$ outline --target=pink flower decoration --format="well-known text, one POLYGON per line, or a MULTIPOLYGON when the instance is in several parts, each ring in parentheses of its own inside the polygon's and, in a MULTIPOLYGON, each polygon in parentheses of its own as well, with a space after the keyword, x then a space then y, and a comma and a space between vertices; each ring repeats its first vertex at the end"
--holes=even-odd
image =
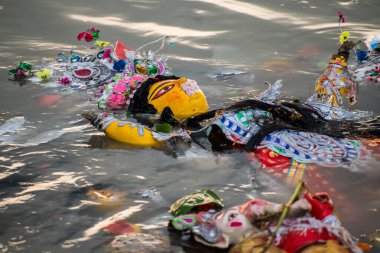
POLYGON ((115 85, 113 91, 117 93, 122 93, 126 91, 126 86, 122 85, 118 84, 120 85, 115 85))
POLYGON ((342 12, 341 11, 341 10, 338 11, 339 23, 345 23, 345 19, 342 12))
POLYGON ((102 55, 102 59, 104 59, 109 58, 111 53, 111 49, 106 49, 104 52, 103 57, 102 55))
POLYGON ((64 85, 67 85, 71 83, 71 79, 68 77, 62 77, 58 79, 57 82, 64 85))
POLYGON ((107 102, 108 105, 113 109, 124 109, 126 107, 126 103, 125 98, 123 95, 119 94, 111 94, 108 99, 107 102))
POLYGON ((118 82, 119 85, 128 85, 129 84, 127 79, 120 79, 118 82))

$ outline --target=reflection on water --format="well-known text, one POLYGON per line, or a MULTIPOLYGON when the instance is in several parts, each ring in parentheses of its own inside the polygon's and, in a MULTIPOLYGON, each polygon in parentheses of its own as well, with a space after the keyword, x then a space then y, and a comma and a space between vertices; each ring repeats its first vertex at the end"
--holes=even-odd
MULTIPOLYGON (((201 188, 211 188, 220 194, 227 207, 242 203, 251 198, 263 198, 273 201, 287 201, 298 178, 303 178, 313 190, 327 191, 333 196, 339 214, 347 228, 356 236, 374 234, 380 223, 379 144, 375 141, 365 144, 371 154, 359 164, 343 167, 300 166, 291 171, 261 169, 255 160, 248 160, 244 154, 216 154, 207 151, 195 144, 175 159, 171 153, 156 149, 138 149, 108 139, 88 125, 81 117, 81 113, 94 110, 95 102, 91 96, 81 91, 71 93, 52 83, 8 83, 5 71, 0 71, 0 78, 0 213, 0 252, 105 252, 113 238, 101 230, 119 220, 139 225, 144 233, 160 234, 167 239, 166 222, 169 218, 167 211, 171 203, 180 197, 201 188), (101 199, 119 195, 123 200, 114 205, 103 205, 101 199)), ((73 44, 77 53, 86 52, 86 46, 76 41, 76 34, 91 26, 99 27, 103 40, 113 41, 120 39, 134 48, 164 35, 176 36, 176 44, 167 53, 171 58, 168 62, 176 75, 196 79, 206 94, 212 108, 229 103, 233 99, 256 96, 263 87, 264 81, 274 82, 282 78, 284 85, 284 96, 296 97, 302 100, 309 96, 309 89, 323 69, 320 65, 336 50, 339 32, 336 13, 341 7, 347 20, 346 28, 350 29, 354 37, 360 38, 378 28, 380 21, 376 1, 308 1, 288 0, 279 2, 275 0, 239 1, 235 0, 153 1, 132 1, 116 0, 111 2, 96 0, 70 1, 51 1, 29 0, 27 7, 22 0, 11 0, 0 5, 1 17, 0 68, 5 70, 22 60, 40 62, 43 57, 54 58, 58 52, 71 50, 73 44)), ((380 112, 378 86, 361 87, 357 109, 380 112)), ((180 239, 173 236, 172 249, 176 252, 183 252, 180 239)), ((187 251, 208 252, 205 248, 188 249, 185 245, 187 251)))
POLYGON ((119 18, 111 17, 95 17, 79 15, 69 15, 69 17, 75 20, 84 22, 88 22, 94 24, 109 26, 116 26, 145 33, 144 35, 176 36, 183 37, 207 37, 214 36, 218 34, 224 33, 227 31, 202 31, 193 29, 183 28, 177 26, 173 26, 161 25, 158 23, 151 23, 147 22, 137 23, 130 22, 119 18))
POLYGON ((307 17, 303 16, 298 17, 282 11, 276 11, 270 8, 266 8, 256 4, 246 3, 241 1, 229 0, 195 0, 202 2, 215 5, 219 7, 225 8, 232 11, 248 15, 256 18, 265 20, 269 21, 273 21, 277 23, 291 25, 300 25, 309 24, 311 21, 307 21, 307 17))

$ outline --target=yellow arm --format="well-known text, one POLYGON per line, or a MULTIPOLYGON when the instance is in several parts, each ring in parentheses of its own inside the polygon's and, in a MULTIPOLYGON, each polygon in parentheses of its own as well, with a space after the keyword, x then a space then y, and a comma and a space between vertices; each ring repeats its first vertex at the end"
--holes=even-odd
POLYGON ((111 116, 106 113, 102 113, 98 115, 91 113, 85 113, 81 115, 92 123, 91 124, 101 131, 105 132, 105 135, 111 139, 124 143, 142 147, 155 147, 159 146, 164 143, 155 139, 152 134, 151 130, 143 125, 137 123, 131 122, 121 121, 111 116))
POLYGON ((152 135, 151 130, 142 125, 130 122, 114 121, 106 127, 105 132, 106 136, 114 140, 124 143, 145 147, 153 147, 158 146, 163 143, 154 139, 152 135))

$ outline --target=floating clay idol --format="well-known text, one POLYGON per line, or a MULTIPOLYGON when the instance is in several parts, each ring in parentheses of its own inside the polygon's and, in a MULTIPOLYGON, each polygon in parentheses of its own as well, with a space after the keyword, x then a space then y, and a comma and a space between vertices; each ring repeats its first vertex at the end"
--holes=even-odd
MULTIPOLYGON (((195 240, 207 246, 219 248, 227 248, 234 246, 230 251, 234 253, 261 252, 270 239, 271 236, 275 236, 272 245, 267 249, 269 253, 281 252, 285 253, 318 252, 322 249, 327 249, 320 252, 331 252, 356 253, 363 252, 356 245, 351 236, 345 229, 333 213, 333 205, 329 196, 325 193, 320 193, 313 195, 306 193, 304 197, 293 203, 290 207, 288 215, 283 221, 276 234, 274 234, 277 222, 286 205, 264 201, 259 199, 250 201, 242 205, 229 208, 218 212, 212 210, 195 214, 196 219, 193 224, 186 227, 194 233, 195 240)), ((177 217, 172 220, 179 219, 185 216, 190 216, 190 214, 177 217)))
POLYGON ((139 123, 130 119, 124 122, 106 114, 84 114, 87 119, 100 130, 105 132, 108 137, 117 141, 143 147, 149 147, 161 145, 164 141, 174 137, 189 139, 188 133, 194 142, 209 142, 213 150, 223 150, 236 148, 251 151, 268 148, 273 151, 302 163, 316 163, 336 166, 342 164, 349 164, 362 158, 362 145, 358 141, 342 138, 346 136, 366 137, 375 137, 379 135, 375 120, 373 123, 356 121, 357 122, 333 121, 327 120, 311 106, 307 104, 283 103, 275 103, 274 100, 280 95, 281 82, 270 85, 269 89, 261 93, 257 100, 253 99, 239 102, 229 107, 208 112, 206 98, 194 81, 184 78, 158 76, 146 80, 136 91, 128 107, 128 112, 134 115, 144 114, 159 115, 161 122, 174 123, 174 130, 169 133, 161 133, 154 125, 139 123), (178 125, 178 121, 183 123, 178 125))
POLYGON ((347 96, 349 104, 353 104, 356 103, 356 96, 357 84, 354 82, 352 72, 347 64, 349 58, 350 50, 360 43, 361 41, 354 42, 349 40, 349 32, 343 32, 341 35, 341 43, 337 54, 333 54, 325 71, 317 80, 313 96, 309 98, 308 103, 319 102, 335 107, 342 106, 343 102, 343 96, 347 96))
MULTIPOLYGON (((203 92, 199 88, 195 81, 184 77, 166 76, 157 76, 154 78, 150 78, 140 85, 135 92, 131 100, 127 110, 134 115, 143 114, 154 114, 168 115, 169 118, 173 117, 177 121, 182 121, 192 116, 206 112, 208 108, 207 100, 203 92)), ((105 113, 99 115, 87 114, 82 115, 100 130, 105 132, 108 137, 117 141, 143 147, 159 146, 166 140, 176 137, 180 137, 186 139, 190 138, 185 130, 181 128, 175 128, 172 132, 159 131, 155 125, 153 127, 136 122, 131 119, 125 121, 121 121, 105 113)))

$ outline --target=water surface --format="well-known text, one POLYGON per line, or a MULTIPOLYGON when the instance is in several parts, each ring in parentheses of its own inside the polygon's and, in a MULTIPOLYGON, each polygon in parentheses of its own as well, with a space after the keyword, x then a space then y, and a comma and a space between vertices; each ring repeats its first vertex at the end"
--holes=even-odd
MULTIPOLYGON (((258 1, 208 0, 181 1, 175 0, 115 0, 111 1, 89 0, 63 0, 59 1, 37 0, 0 1, 0 88, 0 123, 15 117, 25 117, 17 132, 2 140, 0 158, 0 252, 104 252, 112 237, 98 230, 102 221, 119 214, 130 222, 140 224, 151 233, 167 235, 168 208, 174 200, 197 189, 208 187, 218 192, 228 206, 247 201, 249 196, 262 197, 274 201, 287 201, 293 189, 284 178, 266 173, 248 161, 243 154, 212 154, 195 145, 178 160, 158 149, 137 149, 108 140, 80 117, 81 112, 95 110, 95 100, 84 92, 63 91, 61 87, 44 84, 7 82, 6 70, 21 61, 40 62, 43 57, 55 57, 58 52, 70 50, 73 44, 79 51, 84 45, 76 40, 76 34, 92 26, 99 28, 101 39, 110 41, 121 40, 133 48, 166 35, 177 36, 176 45, 163 52, 171 58, 168 62, 177 76, 185 76, 197 80, 206 94, 212 108, 217 108, 247 94, 256 94, 264 88, 264 81, 274 82, 278 79, 284 79, 283 95, 307 99, 314 81, 323 70, 323 65, 336 50, 339 34, 337 11, 342 8, 354 40, 378 30, 380 22, 378 1, 324 1, 262 0, 258 1), (89 204, 85 191, 87 185, 127 194, 125 202, 117 206, 96 206, 89 204), (213 76, 232 72, 246 74, 222 80, 213 76), (159 193, 143 198, 140 192, 153 188, 159 193)), ((373 157, 352 166, 333 168, 314 166, 305 170, 304 180, 314 189, 327 191, 332 194, 339 214, 346 227, 356 236, 372 234, 380 227, 380 177, 378 157, 373 157)), ((360 86, 359 102, 352 108, 379 112, 379 85, 360 86)), ((173 252, 184 251, 179 242, 173 242, 173 252)))

